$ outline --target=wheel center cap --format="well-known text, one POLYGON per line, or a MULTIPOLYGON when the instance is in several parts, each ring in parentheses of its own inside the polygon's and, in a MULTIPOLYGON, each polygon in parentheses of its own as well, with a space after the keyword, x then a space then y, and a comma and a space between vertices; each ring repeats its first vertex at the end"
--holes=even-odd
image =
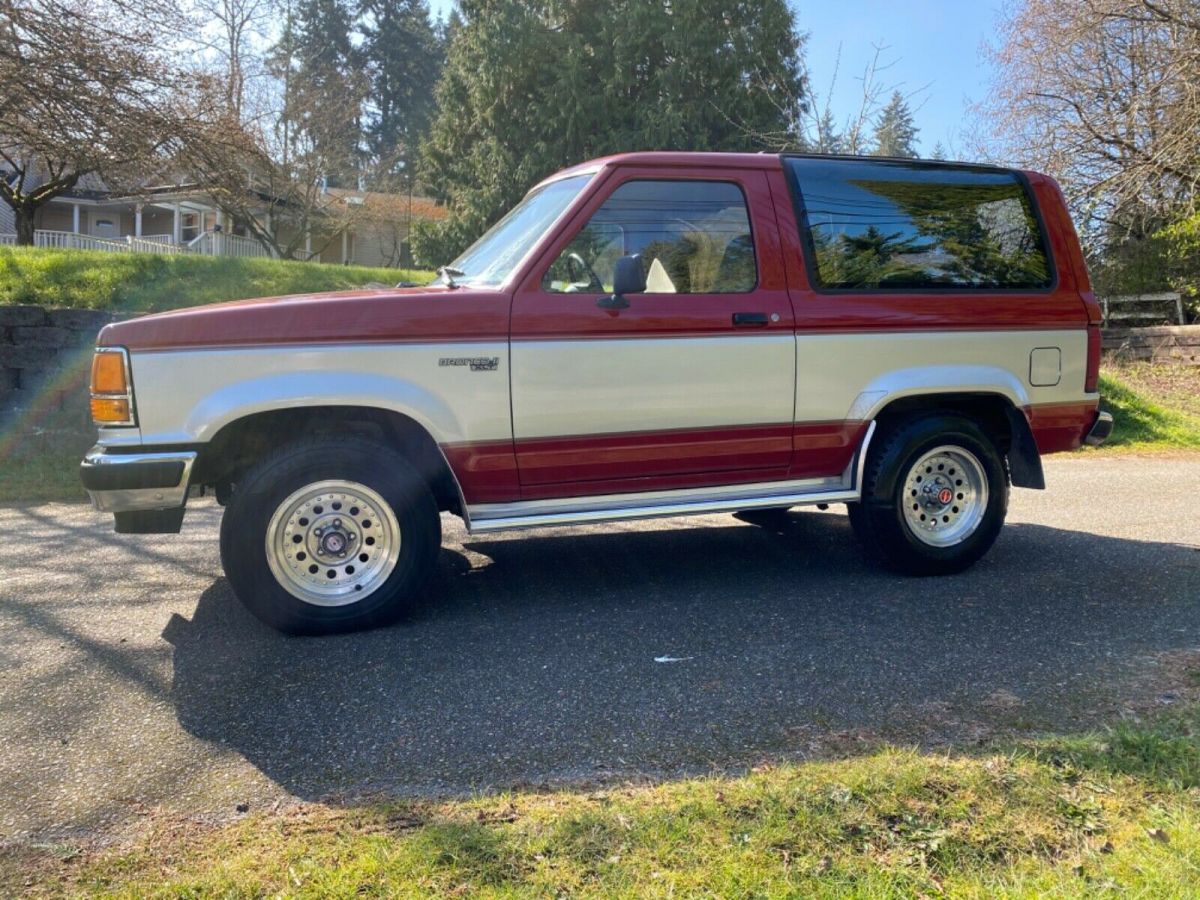
POLYGON ((937 498, 939 502, 944 505, 949 504, 953 497, 953 492, 947 487, 943 487, 938 493, 937 498))
POLYGON ((348 540, 345 534, 331 530, 321 537, 320 542, 320 547, 323 554, 330 555, 338 555, 344 552, 348 544, 348 540))

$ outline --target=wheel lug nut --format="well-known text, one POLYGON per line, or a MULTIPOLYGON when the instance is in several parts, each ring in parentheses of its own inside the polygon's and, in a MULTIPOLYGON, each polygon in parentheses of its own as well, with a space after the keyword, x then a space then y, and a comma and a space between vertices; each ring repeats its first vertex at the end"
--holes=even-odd
POLYGON ((340 528, 342 523, 340 519, 335 519, 333 522, 333 527, 336 528, 340 528))
POLYGON ((355 540, 356 536, 353 532, 349 532, 348 534, 347 532, 347 538, 352 541, 355 540))

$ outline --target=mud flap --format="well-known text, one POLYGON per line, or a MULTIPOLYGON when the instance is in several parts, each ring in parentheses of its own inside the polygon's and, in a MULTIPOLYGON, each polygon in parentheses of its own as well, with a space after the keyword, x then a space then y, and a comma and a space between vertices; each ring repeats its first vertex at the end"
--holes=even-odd
POLYGON ((1017 487, 1039 489, 1045 489, 1044 475, 1039 452, 1028 421, 1023 413, 1009 404, 1007 410, 1012 438, 1008 454, 1008 462, 1012 486, 1017 487))
POLYGON ((125 511, 114 513, 114 529, 117 534, 171 534, 180 532, 185 510, 183 506, 174 509, 125 511))

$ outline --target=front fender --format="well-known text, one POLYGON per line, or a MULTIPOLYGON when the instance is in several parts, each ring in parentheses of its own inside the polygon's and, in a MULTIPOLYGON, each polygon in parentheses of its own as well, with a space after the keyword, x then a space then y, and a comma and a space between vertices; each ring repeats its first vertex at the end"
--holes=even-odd
POLYGON ((357 345, 339 345, 305 348, 251 348, 135 353, 132 358, 135 403, 143 445, 204 444, 231 422, 257 413, 317 406, 368 407, 402 414, 416 421, 439 444, 511 438, 508 393, 507 348, 504 344, 473 344, 470 354, 495 360, 494 367, 479 371, 468 366, 443 365, 443 358, 463 352, 457 345, 357 345))
POLYGON ((287 372, 228 385, 202 398, 186 415, 182 427, 191 442, 205 442, 231 422, 260 412, 316 406, 342 406, 379 408, 403 414, 413 419, 439 442, 455 439, 444 436, 461 434, 463 429, 454 412, 445 401, 428 390, 405 380, 355 372, 287 372))

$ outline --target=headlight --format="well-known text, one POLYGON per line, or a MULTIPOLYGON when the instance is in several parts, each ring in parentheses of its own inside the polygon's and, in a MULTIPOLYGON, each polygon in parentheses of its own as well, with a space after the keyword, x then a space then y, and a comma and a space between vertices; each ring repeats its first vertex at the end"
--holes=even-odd
POLYGON ((97 348, 93 357, 90 386, 91 398, 90 402, 93 421, 97 426, 131 426, 136 424, 128 352, 123 348, 97 348))

